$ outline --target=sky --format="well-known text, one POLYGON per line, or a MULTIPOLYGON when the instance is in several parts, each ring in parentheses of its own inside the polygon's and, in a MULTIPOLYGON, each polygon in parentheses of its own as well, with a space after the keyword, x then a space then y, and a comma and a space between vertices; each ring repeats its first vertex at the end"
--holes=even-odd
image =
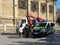
POLYGON ((57 0, 56 5, 57 10, 59 7, 60 9, 60 0, 57 0))

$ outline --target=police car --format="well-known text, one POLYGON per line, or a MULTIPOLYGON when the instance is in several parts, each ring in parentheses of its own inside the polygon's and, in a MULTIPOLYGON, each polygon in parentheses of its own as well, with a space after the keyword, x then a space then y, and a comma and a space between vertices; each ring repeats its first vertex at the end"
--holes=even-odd
POLYGON ((50 33, 54 33, 55 29, 54 28, 54 23, 52 22, 40 22, 38 26, 34 26, 32 32, 33 36, 36 36, 45 35, 50 33))

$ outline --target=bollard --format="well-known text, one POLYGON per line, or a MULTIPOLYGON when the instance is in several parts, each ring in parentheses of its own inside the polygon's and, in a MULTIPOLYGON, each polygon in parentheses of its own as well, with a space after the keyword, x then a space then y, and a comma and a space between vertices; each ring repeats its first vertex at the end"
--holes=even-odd
POLYGON ((6 24, 3 24, 3 33, 6 33, 6 24))

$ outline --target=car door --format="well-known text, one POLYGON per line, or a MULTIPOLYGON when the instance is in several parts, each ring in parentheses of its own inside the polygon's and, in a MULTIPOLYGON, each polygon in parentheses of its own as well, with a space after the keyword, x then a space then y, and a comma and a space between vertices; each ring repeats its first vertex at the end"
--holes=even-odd
POLYGON ((51 32, 54 32, 54 23, 51 23, 50 26, 51 32))
POLYGON ((47 33, 50 33, 50 24, 48 22, 47 29, 47 33))

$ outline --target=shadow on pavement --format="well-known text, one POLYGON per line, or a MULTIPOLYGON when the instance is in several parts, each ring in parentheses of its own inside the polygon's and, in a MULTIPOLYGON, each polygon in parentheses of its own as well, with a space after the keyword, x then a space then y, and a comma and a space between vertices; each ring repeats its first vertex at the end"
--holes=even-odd
POLYGON ((8 45, 60 45, 60 43, 53 43, 41 42, 30 42, 24 41, 26 42, 22 41, 19 41, 21 42, 14 42, 11 44, 5 44, 8 45))
POLYGON ((43 43, 37 42, 29 42, 25 41, 27 42, 21 41, 19 42, 14 42, 12 43, 17 43, 17 45, 45 45, 43 43))
POLYGON ((16 44, 4 44, 7 45, 18 45, 16 44))
POLYGON ((60 45, 60 35, 59 34, 60 34, 60 30, 57 30, 55 33, 55 34, 51 34, 46 37, 45 38, 44 40, 43 38, 41 39, 40 37, 38 41, 35 42, 35 41, 34 41, 31 39, 31 41, 27 41, 27 40, 26 41, 23 39, 23 41, 20 40, 20 41, 14 41, 14 42, 12 42, 12 44, 6 44, 6 45, 60 45), (57 33, 58 33, 58 34, 57 33), (32 41, 32 42, 31 42, 32 41))
POLYGON ((1 33, 1 35, 18 35, 15 33, 1 33))
POLYGON ((60 44, 60 30, 58 30, 56 31, 54 32, 56 33, 48 35, 46 38, 47 39, 39 39, 39 41, 45 41, 50 43, 54 43, 57 44, 55 43, 60 44))
POLYGON ((12 39, 17 38, 15 39, 20 38, 24 38, 28 39, 26 38, 30 39, 28 38, 35 39, 46 37, 47 36, 37 37, 33 37, 31 36, 27 37, 23 36, 21 37, 18 35, 9 35, 8 38, 14 38, 12 39))

